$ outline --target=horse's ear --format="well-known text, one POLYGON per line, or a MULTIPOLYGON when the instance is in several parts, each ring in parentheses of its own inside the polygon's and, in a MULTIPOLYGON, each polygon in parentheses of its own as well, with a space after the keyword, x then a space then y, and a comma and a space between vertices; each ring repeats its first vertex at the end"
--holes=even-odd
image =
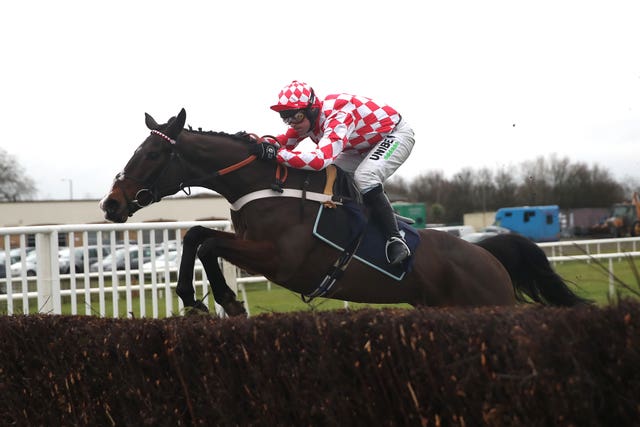
POLYGON ((149 130, 158 130, 159 126, 160 127, 152 116, 147 113, 145 113, 145 123, 149 130))
POLYGON ((170 138, 176 139, 180 133, 183 129, 186 121, 186 112, 184 108, 182 108, 178 115, 169 122, 166 131, 167 136, 172 137, 170 138))

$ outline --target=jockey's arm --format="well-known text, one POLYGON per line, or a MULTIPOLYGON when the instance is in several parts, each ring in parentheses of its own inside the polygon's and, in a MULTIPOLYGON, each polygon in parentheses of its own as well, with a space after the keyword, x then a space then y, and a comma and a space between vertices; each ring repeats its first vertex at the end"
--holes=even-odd
POLYGON ((337 114, 336 116, 327 118, 323 134, 317 144, 307 144, 302 146, 296 145, 293 149, 286 146, 278 151, 277 161, 289 167, 308 170, 321 170, 332 164, 338 155, 344 150, 347 145, 349 136, 353 129, 353 125, 347 123, 353 123, 351 115, 345 114, 337 114))
POLYGON ((293 128, 289 128, 286 133, 276 136, 276 139, 282 148, 286 148, 291 149, 297 146, 298 144, 307 137, 301 137, 293 128))

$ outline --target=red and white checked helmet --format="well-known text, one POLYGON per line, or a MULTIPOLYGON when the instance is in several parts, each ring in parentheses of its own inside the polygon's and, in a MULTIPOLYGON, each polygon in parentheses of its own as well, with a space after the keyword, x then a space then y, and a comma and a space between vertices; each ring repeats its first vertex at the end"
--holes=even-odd
POLYGON ((316 98, 312 87, 305 83, 296 81, 294 80, 280 91, 278 98, 278 103, 270 107, 274 111, 279 112, 287 110, 304 109, 314 107, 319 107, 319 102, 316 98))

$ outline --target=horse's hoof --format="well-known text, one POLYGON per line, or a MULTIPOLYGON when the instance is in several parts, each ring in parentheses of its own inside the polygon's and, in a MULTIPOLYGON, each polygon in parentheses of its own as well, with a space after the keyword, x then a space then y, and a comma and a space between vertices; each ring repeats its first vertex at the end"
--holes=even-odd
POLYGON ((223 304, 221 304, 225 312, 229 317, 242 316, 248 316, 243 303, 236 300, 232 300, 223 304))
POLYGON ((193 315, 209 313, 209 311, 206 305, 201 301, 196 301, 193 306, 187 307, 185 307, 186 311, 186 313, 184 314, 193 315))

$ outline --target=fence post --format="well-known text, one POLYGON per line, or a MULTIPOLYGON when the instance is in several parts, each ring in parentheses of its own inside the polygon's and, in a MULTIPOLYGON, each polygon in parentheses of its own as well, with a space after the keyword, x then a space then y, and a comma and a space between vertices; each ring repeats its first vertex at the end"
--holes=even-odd
POLYGON ((232 264, 223 259, 222 260, 222 271, 226 281, 228 285, 233 291, 237 296, 238 290, 236 271, 236 267, 232 264))
POLYGON ((615 295, 615 289, 614 278, 613 263, 612 258, 608 258, 608 268, 609 272, 608 276, 609 280, 609 285, 608 290, 609 296, 612 301, 615 295))
MULTIPOLYGON (((222 266, 222 272, 227 284, 236 295, 238 295, 238 291, 236 271, 236 267, 232 264, 221 258, 220 258, 222 266)), ((215 309, 216 313, 220 316, 227 315, 219 304, 215 303, 215 309)))
MULTIPOLYGON (((237 277, 236 273, 237 271, 236 266, 228 262, 222 258, 220 258, 222 266, 222 272, 227 284, 236 295, 237 297, 238 293, 237 277)), ((229 223, 223 230, 230 232, 231 230, 231 226, 229 223)))
POLYGON ((38 312, 48 314, 61 314, 60 282, 58 260, 58 234, 57 231, 41 233, 36 233, 37 269, 38 312))

